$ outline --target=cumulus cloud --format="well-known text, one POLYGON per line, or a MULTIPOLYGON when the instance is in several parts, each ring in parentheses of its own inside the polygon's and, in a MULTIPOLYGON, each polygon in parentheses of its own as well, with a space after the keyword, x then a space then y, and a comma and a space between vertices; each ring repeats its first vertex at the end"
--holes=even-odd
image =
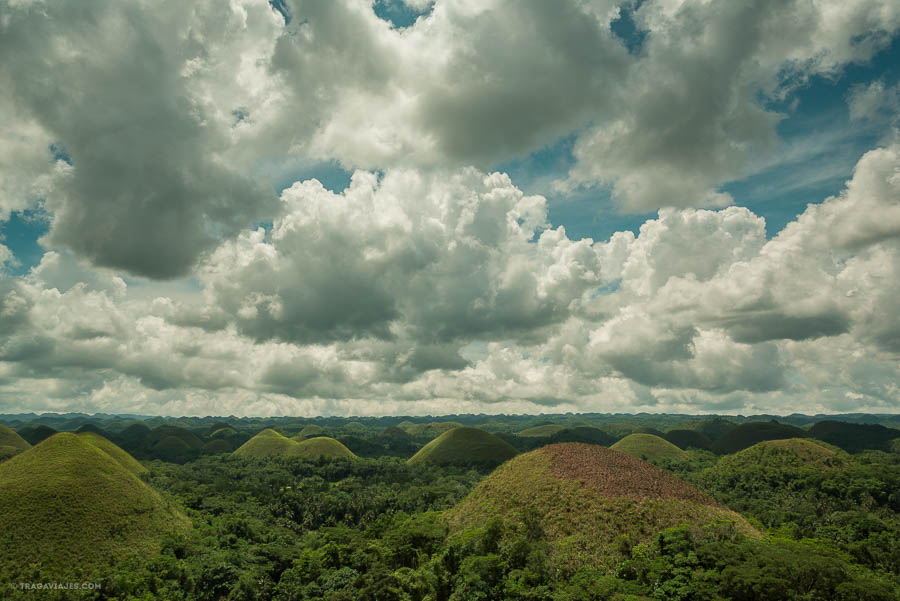
POLYGON ((30 196, 44 196, 53 217, 48 242, 72 249, 97 264, 155 277, 170 277, 186 273, 201 252, 212 247, 221 233, 226 235, 273 208, 274 195, 230 160, 232 110, 239 107, 244 95, 231 90, 255 85, 239 60, 252 58, 241 46, 247 36, 273 36, 279 24, 265 1, 232 4, 224 9, 178 3, 126 4, 93 0, 75 5, 37 2, 2 6, 0 50, 8 59, 0 68, 4 100, 22 123, 3 133, 16 142, 9 150, 17 153, 12 181, 2 181, 6 210, 18 208, 30 196), (50 156, 49 143, 67 166, 63 175, 46 182, 50 156), (228 67, 229 90, 219 85, 228 67), (25 171, 18 169, 23 156, 25 171))
POLYGON ((216 306, 232 316, 242 332, 259 340, 322 342, 367 337, 385 340, 410 339, 429 345, 486 337, 527 338, 578 310, 583 297, 600 279, 598 258, 588 240, 570 241, 562 229, 547 229, 545 199, 522 194, 505 175, 466 170, 424 176, 414 171, 389 171, 379 180, 375 174, 356 172, 349 188, 340 195, 326 190, 315 180, 299 183, 281 193, 285 211, 268 234, 261 229, 244 233, 237 240, 223 244, 202 268, 201 277, 216 306))

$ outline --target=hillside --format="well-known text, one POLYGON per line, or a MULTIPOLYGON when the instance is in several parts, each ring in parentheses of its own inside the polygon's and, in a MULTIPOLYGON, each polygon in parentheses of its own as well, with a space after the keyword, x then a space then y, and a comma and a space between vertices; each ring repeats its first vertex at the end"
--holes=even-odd
POLYGON ((330 437, 321 436, 304 440, 298 443, 298 450, 296 454, 313 457, 355 457, 356 455, 352 452, 342 443, 330 437))
POLYGON ((325 429, 318 425, 312 424, 304 427, 298 434, 293 437, 296 440, 305 440, 303 439, 318 437, 324 435, 325 429))
POLYGON ((0 465, 0 519, 4 526, 0 531, 0 581, 26 574, 31 578, 60 581, 113 563, 133 554, 149 555, 160 551, 162 537, 168 533, 186 532, 191 527, 187 518, 110 455, 88 441, 88 437, 67 433, 59 433, 0 465), (35 571, 30 564, 42 566, 35 571))
POLYGON ((739 515, 719 505, 704 493, 668 473, 626 453, 599 446, 579 443, 564 443, 547 446, 514 458, 498 468, 486 478, 459 504, 446 514, 451 528, 456 531, 482 527, 495 517, 514 523, 525 521, 527 515, 537 516, 540 527, 551 542, 551 558, 556 565, 572 570, 585 565, 612 567, 623 555, 617 540, 627 540, 629 547, 639 542, 648 542, 657 530, 685 523, 704 524, 720 519, 732 521, 741 532, 756 536, 755 530, 739 515))
POLYGON ((809 435, 821 440, 832 444, 852 453, 868 449, 872 449, 888 451, 892 448, 891 441, 900 437, 900 430, 875 424, 858 424, 834 421, 829 420, 816 423, 809 429, 809 435))
POLYGON ((125 451, 107 439, 93 432, 87 431, 78 434, 78 437, 88 443, 102 451, 117 461, 120 465, 133 474, 139 474, 147 471, 147 469, 125 451))
POLYGON ((407 461, 411 464, 429 462, 441 465, 473 465, 490 466, 497 465, 515 456, 517 452, 515 448, 495 435, 476 428, 466 427, 458 427, 449 430, 427 444, 407 461))
POLYGON ((807 439, 792 438, 760 442, 734 454, 720 459, 717 468, 738 471, 765 469, 778 469, 801 468, 827 469, 845 467, 850 459, 844 452, 839 453, 815 441, 807 439))
POLYGON ((565 426, 553 424, 549 424, 547 425, 536 426, 518 432, 517 435, 521 437, 548 437, 566 430, 565 426))
POLYGON ((240 447, 233 452, 234 456, 254 457, 277 456, 296 456, 302 454, 299 443, 295 440, 290 439, 271 429, 267 428, 254 436, 240 447))
POLYGON ((687 457, 686 453, 673 444, 658 436, 651 434, 634 433, 627 436, 614 444, 611 448, 650 461, 665 459, 679 460, 687 457))
POLYGON ((595 427, 589 426, 575 426, 577 427, 567 428, 551 436, 549 442, 553 443, 572 442, 577 442, 607 446, 613 444, 617 439, 605 431, 595 427))
POLYGON ((799 428, 773 421, 753 422, 742 424, 728 431, 712 443, 711 450, 719 454, 730 454, 749 447, 757 443, 769 440, 777 440, 791 438, 800 438, 808 436, 807 432, 799 428))
POLYGON ((15 455, 28 449, 32 446, 16 432, 1 424, 0 425, 0 460, 15 455))
POLYGON ((57 433, 57 430, 51 427, 41 424, 29 425, 18 429, 18 434, 31 445, 35 445, 57 433))
POLYGON ((683 450, 690 448, 709 449, 713 442, 703 433, 695 430, 681 429, 675 429, 665 433, 664 439, 683 450))

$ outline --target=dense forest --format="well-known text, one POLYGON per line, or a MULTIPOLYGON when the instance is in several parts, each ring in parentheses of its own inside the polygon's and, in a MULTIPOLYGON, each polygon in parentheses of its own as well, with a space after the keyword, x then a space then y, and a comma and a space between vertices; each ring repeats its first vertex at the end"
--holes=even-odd
POLYGON ((439 418, 271 419, 205 418, 171 419, 128 416, 28 416, 0 416, 0 511, 9 530, 0 536, 0 576, 9 599, 202 600, 622 600, 900 600, 900 431, 895 416, 752 417, 638 415, 450 416, 439 418), (87 583, 86 590, 33 590, 34 583, 87 583), (50 515, 58 491, 65 491, 66 516, 50 515), (43 526, 66 530, 64 544, 51 545, 54 534, 43 526), (109 526, 121 513, 133 526, 109 526))

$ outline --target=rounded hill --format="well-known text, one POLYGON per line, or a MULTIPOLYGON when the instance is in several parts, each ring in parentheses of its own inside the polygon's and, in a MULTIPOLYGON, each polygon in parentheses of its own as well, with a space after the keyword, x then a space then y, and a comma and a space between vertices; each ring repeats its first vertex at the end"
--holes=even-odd
POLYGON ((330 437, 320 436, 297 442, 298 450, 296 454, 313 457, 356 457, 356 455, 342 443, 330 437))
POLYGON ((658 436, 651 434, 635 433, 627 436, 613 444, 611 448, 643 459, 653 461, 663 459, 681 460, 687 457, 686 453, 670 442, 658 436))
POLYGON ((711 450, 719 454, 731 454, 763 441, 805 437, 809 434, 802 429, 789 425, 773 421, 763 422, 752 422, 739 425, 726 432, 712 443, 711 450))
POLYGON ((701 525, 720 520, 731 521, 738 531, 757 537, 756 531, 739 515, 719 505, 704 493, 667 472, 629 454, 600 446, 580 443, 561 443, 547 446, 518 456, 498 468, 481 482, 461 503, 446 514, 451 527, 460 531, 482 527, 495 518, 520 523, 527 514, 538 516, 541 528, 551 543, 551 559, 558 566, 574 570, 585 565, 612 567, 623 556, 617 541, 626 540, 631 545, 649 541, 659 530, 685 523, 701 525))
POLYGON ((710 439, 701 432, 695 430, 683 429, 674 429, 665 433, 664 438, 671 443, 683 450, 690 448, 709 449, 712 443, 710 439))
POLYGON ((518 451, 507 442, 492 434, 476 428, 466 427, 457 427, 445 432, 424 446, 412 457, 407 461, 411 464, 429 462, 441 465, 469 465, 492 466, 498 465, 517 455, 518 451))
POLYGON ((293 437, 296 440, 305 440, 303 439, 318 437, 323 435, 326 430, 322 427, 315 424, 311 424, 304 427, 298 434, 293 437))
POLYGON ((77 434, 81 439, 102 451, 118 462, 123 467, 130 472, 134 474, 139 474, 147 471, 146 468, 125 451, 107 439, 95 433, 89 431, 77 434))
POLYGON ((191 528, 188 519, 110 454, 90 442, 88 437, 66 432, 57 434, 0 465, 0 518, 5 526, 0 531, 0 581, 26 573, 35 578, 60 579, 113 564, 133 554, 150 555, 160 551, 162 537, 168 534, 185 533, 191 528), (39 565, 40 575, 31 571, 31 564, 39 565))
POLYGON ((821 469, 839 468, 847 465, 849 458, 844 452, 837 452, 821 443, 808 439, 793 438, 777 440, 764 441, 719 460, 716 468, 736 470, 775 468, 780 469, 810 467, 821 469))
POLYGON ((540 438, 552 436, 566 430, 565 426, 553 424, 549 424, 532 427, 518 432, 517 435, 521 437, 535 437, 540 438))
POLYGON ((29 443, 17 433, 4 425, 0 424, 0 458, 11 456, 29 449, 32 445, 29 443))
POLYGON ((278 456, 294 456, 302 454, 299 448, 299 443, 295 440, 290 439, 271 429, 267 428, 258 433, 233 452, 234 456, 255 457, 278 456))

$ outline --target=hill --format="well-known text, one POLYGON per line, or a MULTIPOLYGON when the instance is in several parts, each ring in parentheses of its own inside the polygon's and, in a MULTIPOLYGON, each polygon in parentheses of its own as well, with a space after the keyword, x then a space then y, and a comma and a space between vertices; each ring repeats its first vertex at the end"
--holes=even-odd
POLYGON ((566 426, 551 424, 546 425, 536 426, 518 432, 517 435, 521 437, 548 437, 563 431, 566 430, 566 426))
POLYGON ((18 434, 31 445, 35 445, 57 433, 57 430, 51 427, 41 424, 25 426, 18 430, 18 434))
POLYGON ((579 567, 588 565, 611 569, 623 555, 618 541, 628 541, 627 548, 639 542, 648 542, 657 530, 685 523, 700 525, 723 519, 733 522, 739 531, 756 536, 755 530, 739 515, 719 505, 704 493, 663 470, 626 453, 599 446, 579 443, 565 443, 546 446, 514 458, 498 468, 481 482, 467 497, 446 515, 451 528, 457 531, 483 527, 494 518, 523 524, 531 514, 551 542, 551 562, 573 572, 579 567))
POLYGON ((0 460, 15 455, 28 449, 32 446, 16 432, 1 424, 0 425, 0 460))
POLYGON ((332 438, 322 436, 304 440, 298 443, 298 455, 314 457, 356 457, 356 455, 342 443, 332 438))
POLYGON ((406 426, 400 425, 409 435, 418 437, 429 436, 438 436, 454 428, 463 427, 462 423, 454 421, 445 421, 443 422, 437 422, 410 424, 406 426))
POLYGON ((308 438, 312 438, 316 437, 321 436, 325 433, 325 429, 319 425, 311 424, 312 425, 305 426, 298 434, 293 437, 296 440, 303 440, 308 438))
POLYGON ((187 532, 191 526, 187 518, 110 455, 88 441, 87 437, 65 432, 56 435, 0 465, 0 517, 4 526, 0 531, 0 580, 8 580, 26 574, 35 580, 65 581, 65 577, 76 577, 89 573, 93 569, 113 564, 133 554, 148 555, 159 552, 163 535, 187 532))
POLYGON ((95 433, 89 431, 77 434, 81 439, 102 451, 117 461, 120 465, 133 474, 139 474, 147 471, 147 469, 125 451, 107 439, 95 433))
POLYGON ((551 436, 549 440, 549 443, 578 442, 608 446, 615 442, 617 439, 605 431, 592 426, 576 426, 578 427, 567 428, 551 436))
POLYGON ((728 431, 719 438, 715 440, 711 446, 711 450, 719 454, 730 454, 749 447, 757 443, 769 440, 775 440, 791 438, 800 438, 808 436, 807 432, 796 427, 773 421, 763 422, 751 422, 740 425, 728 431))
POLYGON ((690 448, 709 449, 712 443, 710 439, 701 432, 695 430, 681 429, 675 429, 665 433, 664 439, 683 450, 690 448))
POLYGON ((266 428, 254 436, 233 452, 234 456, 254 457, 277 456, 296 456, 302 454, 299 443, 295 440, 290 439, 271 429, 266 428))
POLYGON ((686 453, 673 444, 658 436, 651 434, 635 433, 627 436, 614 444, 611 448, 650 461, 665 459, 681 460, 687 457, 686 453))
POLYGON ((810 439, 791 438, 778 440, 764 441, 719 460, 717 468, 738 471, 762 469, 783 469, 809 467, 817 469, 825 469, 838 468, 847 465, 849 458, 845 453, 840 453, 810 439))
POLYGON ((518 452, 510 444, 492 434, 476 428, 466 427, 457 427, 445 432, 421 448, 408 462, 412 464, 423 462, 430 462, 442 465, 470 465, 495 466, 515 456, 518 452))
POLYGON ((870 449, 889 451, 891 447, 891 441, 900 437, 900 430, 875 424, 858 424, 828 420, 814 424, 809 430, 809 434, 818 439, 832 444, 852 453, 870 449))

